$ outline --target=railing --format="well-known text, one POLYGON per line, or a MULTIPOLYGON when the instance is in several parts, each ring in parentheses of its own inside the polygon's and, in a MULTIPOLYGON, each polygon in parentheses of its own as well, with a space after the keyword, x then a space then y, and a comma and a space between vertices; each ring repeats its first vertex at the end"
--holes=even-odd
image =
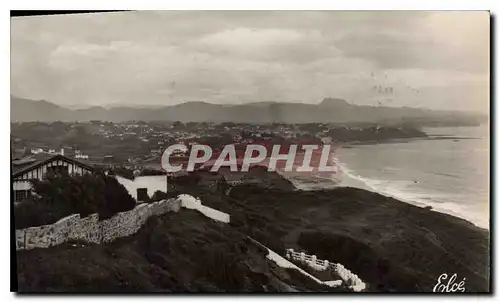
POLYGON ((317 259, 316 255, 309 255, 303 252, 296 252, 292 249, 286 249, 286 258, 294 260, 303 262, 308 265, 315 270, 322 271, 332 268, 348 286, 352 289, 356 291, 361 291, 366 288, 366 284, 356 275, 339 263, 332 263, 326 260, 317 259))
POLYGON ((286 257, 289 259, 291 259, 299 261, 306 262, 309 264, 314 264, 318 266, 316 270, 325 270, 329 267, 331 263, 330 264, 328 260, 323 260, 319 259, 314 255, 310 255, 306 254, 303 252, 296 252, 292 250, 294 249, 287 249, 286 252, 287 252, 286 257))

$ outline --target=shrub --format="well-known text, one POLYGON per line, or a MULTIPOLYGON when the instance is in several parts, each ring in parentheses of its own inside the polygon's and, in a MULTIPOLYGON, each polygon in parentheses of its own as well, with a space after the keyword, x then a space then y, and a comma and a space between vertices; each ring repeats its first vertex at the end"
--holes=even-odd
POLYGON ((17 205, 14 210, 16 228, 22 228, 54 223, 60 219, 72 214, 79 214, 84 217, 94 213, 98 213, 101 220, 112 216, 116 213, 130 210, 134 208, 136 204, 135 200, 119 182, 113 177, 101 174, 97 175, 88 174, 72 176, 64 175, 47 175, 46 179, 42 181, 36 180, 32 182, 35 195, 17 205))
POLYGON ((123 167, 115 167, 110 171, 107 173, 110 175, 117 175, 127 179, 134 180, 135 177, 134 174, 133 170, 123 167))
POLYGON ((104 177, 105 185, 103 193, 104 199, 104 203, 100 204, 98 211, 100 219, 104 219, 108 218, 112 216, 118 212, 122 212, 131 210, 135 207, 136 203, 134 199, 122 185, 113 177, 104 177))
POLYGON ((166 172, 161 170, 148 169, 144 169, 140 172, 140 176, 153 176, 162 175, 166 175, 166 172))
POLYGON ((50 216, 54 213, 48 210, 47 205, 43 203, 37 202, 32 198, 28 198, 14 207, 14 220, 15 228, 18 229, 26 228, 31 226, 35 226, 48 224, 55 220, 50 216))
POLYGON ((170 198, 169 197, 166 192, 161 191, 157 190, 158 191, 155 191, 151 198, 151 202, 155 202, 163 200, 170 198))

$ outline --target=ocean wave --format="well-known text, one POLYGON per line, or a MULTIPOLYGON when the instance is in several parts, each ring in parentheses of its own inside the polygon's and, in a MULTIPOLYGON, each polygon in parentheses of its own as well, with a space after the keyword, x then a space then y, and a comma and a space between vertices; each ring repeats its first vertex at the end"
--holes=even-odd
POLYGON ((458 178, 456 179, 461 178, 459 176, 450 174, 449 173, 437 172, 430 172, 428 173, 432 173, 436 175, 445 176, 447 177, 458 178))
POLYGON ((444 194, 421 192, 415 191, 414 182, 405 180, 398 181, 390 180, 372 179, 360 176, 348 168, 344 163, 340 163, 339 166, 342 172, 342 180, 339 186, 344 186, 354 187, 367 190, 408 203, 422 207, 431 206, 434 211, 445 213, 467 220, 483 228, 488 228, 481 216, 473 211, 468 207, 460 203, 445 201, 453 197, 448 194, 444 194))

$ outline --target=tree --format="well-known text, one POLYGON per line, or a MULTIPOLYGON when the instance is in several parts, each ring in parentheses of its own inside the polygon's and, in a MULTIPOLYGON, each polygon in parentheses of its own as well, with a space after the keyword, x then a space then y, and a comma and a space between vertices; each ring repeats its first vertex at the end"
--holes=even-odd
POLYGON ((133 198, 123 186, 113 177, 104 177, 105 185, 103 193, 104 199, 104 204, 102 204, 98 207, 98 211, 100 219, 105 219, 110 217, 114 215, 115 213, 132 210, 135 206, 136 202, 133 198))
POLYGON ((177 129, 180 128, 182 128, 184 126, 182 122, 178 121, 176 121, 173 123, 173 127, 177 129))
POLYGON ((45 180, 41 181, 37 180, 33 181, 33 190, 35 194, 27 200, 22 202, 15 207, 15 222, 16 228, 22 228, 55 223, 60 219, 73 214, 80 214, 83 218, 94 213, 98 213, 100 219, 106 219, 119 212, 128 211, 135 207, 136 202, 128 192, 114 177, 101 174, 90 174, 71 176, 67 174, 48 174, 45 180))

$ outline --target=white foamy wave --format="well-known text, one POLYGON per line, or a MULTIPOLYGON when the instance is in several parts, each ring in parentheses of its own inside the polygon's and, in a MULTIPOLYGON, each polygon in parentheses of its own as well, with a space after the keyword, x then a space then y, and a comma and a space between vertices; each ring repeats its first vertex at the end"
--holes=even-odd
POLYGON ((413 185, 413 181, 398 181, 390 180, 370 179, 356 174, 342 163, 338 165, 341 169, 343 177, 340 186, 354 187, 367 190, 378 193, 385 196, 394 198, 404 202, 416 205, 422 207, 431 206, 434 211, 445 213, 465 219, 483 228, 489 228, 483 223, 479 213, 473 213, 470 209, 458 203, 443 201, 442 200, 450 199, 449 195, 435 193, 431 194, 422 192, 416 192, 409 187, 413 185))

